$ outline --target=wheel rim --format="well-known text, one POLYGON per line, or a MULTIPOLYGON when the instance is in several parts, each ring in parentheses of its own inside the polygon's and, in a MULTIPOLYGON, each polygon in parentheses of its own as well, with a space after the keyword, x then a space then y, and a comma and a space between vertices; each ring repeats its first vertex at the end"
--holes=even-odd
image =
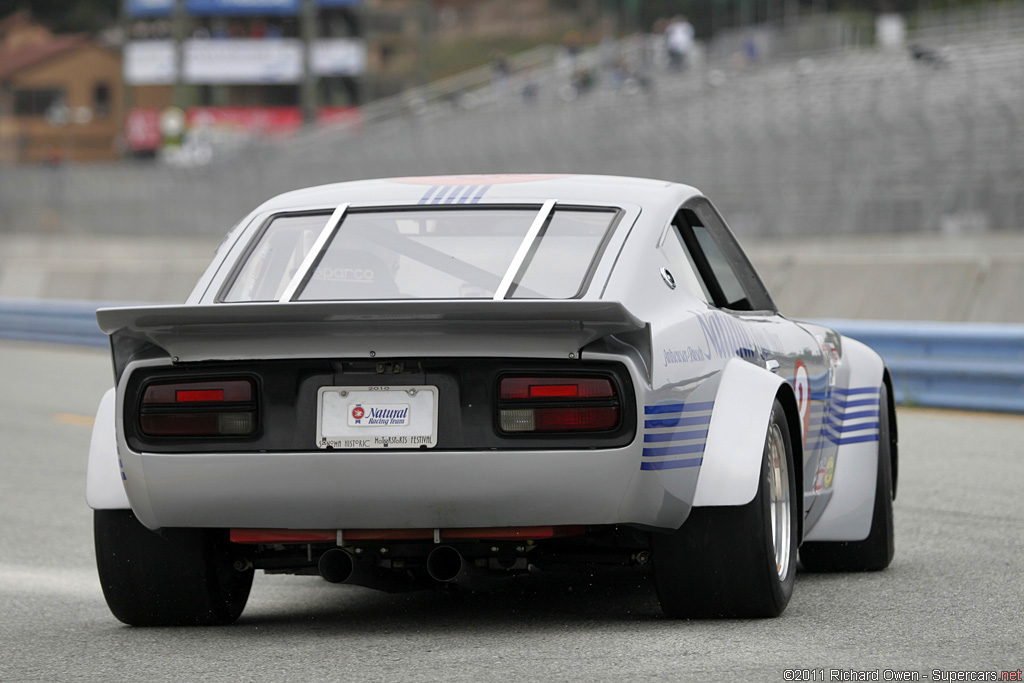
POLYGON ((782 432, 778 425, 774 423, 770 427, 768 436, 769 486, 770 493, 769 502, 772 537, 777 571, 780 581, 786 578, 790 568, 791 532, 791 517, 790 492, 788 472, 788 461, 782 432))

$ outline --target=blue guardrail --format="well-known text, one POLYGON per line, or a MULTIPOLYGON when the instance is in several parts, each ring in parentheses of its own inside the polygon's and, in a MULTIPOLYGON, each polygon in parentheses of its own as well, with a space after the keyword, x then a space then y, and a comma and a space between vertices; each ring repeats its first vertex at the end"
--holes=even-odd
MULTIPOLYGON (((893 377, 895 398, 899 404, 987 411, 1024 413, 1024 325, 869 321, 842 319, 816 320, 870 346, 882 355, 893 377)), ((0 338, 105 347, 109 341, 96 325, 95 310, 100 307, 127 304, 115 302, 0 299, 0 338)))
POLYGON ((1004 324, 901 322, 842 320, 817 321, 870 346, 883 357, 893 378, 895 398, 899 404, 1003 412, 1024 412, 1024 325, 1004 324))
POLYGON ((109 345, 107 336, 99 329, 95 313, 97 308, 116 304, 92 301, 70 301, 27 299, 0 299, 0 338, 104 347, 109 345))

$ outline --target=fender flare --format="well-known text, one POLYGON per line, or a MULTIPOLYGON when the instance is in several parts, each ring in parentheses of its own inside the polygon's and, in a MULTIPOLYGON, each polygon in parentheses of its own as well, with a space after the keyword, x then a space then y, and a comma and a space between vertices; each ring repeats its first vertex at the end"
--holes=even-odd
POLYGON ((102 398, 98 407, 91 437, 86 476, 86 501, 91 509, 130 509, 130 504, 123 485, 116 438, 115 409, 116 396, 115 389, 109 389, 102 398))
MULTIPOLYGON (((740 506, 749 503, 756 494, 760 475, 766 434, 775 399, 789 385, 780 377, 743 359, 733 358, 726 364, 718 387, 693 502, 693 507, 724 506, 740 506)), ((794 463, 801 463, 801 444, 794 440, 794 463)))
MULTIPOLYGON (((861 541, 868 537, 872 523, 877 475, 879 447, 876 428, 876 440, 845 443, 840 443, 836 457, 833 493, 820 517, 805 537, 805 541, 861 541)), ((883 359, 871 348, 859 341, 843 336, 842 342, 845 383, 844 389, 880 388, 887 377, 883 359)), ((879 410, 890 411, 891 405, 879 406, 879 410)), ((887 385, 891 400, 891 386, 887 385)))

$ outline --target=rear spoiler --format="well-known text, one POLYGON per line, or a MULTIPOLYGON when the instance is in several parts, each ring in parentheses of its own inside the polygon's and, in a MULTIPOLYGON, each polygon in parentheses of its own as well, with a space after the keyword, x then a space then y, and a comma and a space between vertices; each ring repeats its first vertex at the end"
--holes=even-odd
POLYGON ((353 358, 436 356, 574 358, 584 346, 603 337, 645 329, 648 325, 634 316, 619 302, 564 300, 421 300, 393 301, 300 302, 155 306, 99 309, 96 314, 100 328, 110 336, 116 374, 118 378, 129 361, 137 357, 169 356, 178 362, 310 357, 353 358))

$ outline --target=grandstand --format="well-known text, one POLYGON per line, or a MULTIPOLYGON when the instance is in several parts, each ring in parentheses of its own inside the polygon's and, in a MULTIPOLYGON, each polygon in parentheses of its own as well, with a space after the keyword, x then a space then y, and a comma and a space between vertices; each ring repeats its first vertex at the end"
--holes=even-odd
POLYGON ((581 59, 602 77, 594 90, 574 98, 567 88, 572 67, 563 59, 537 54, 505 83, 490 83, 485 70, 451 88, 418 91, 368 108, 361 127, 312 130, 285 143, 261 144, 212 166, 198 169, 146 168, 128 165, 60 169, 0 169, 0 230, 46 229, 155 234, 219 234, 259 201, 278 192, 307 185, 374 176, 482 172, 569 171, 659 177, 696 184, 714 198, 740 235, 766 235, 932 231, 955 233, 1020 230, 1024 225, 1024 46, 1012 24, 1004 22, 972 31, 929 26, 909 36, 910 43, 927 45, 931 59, 915 59, 911 53, 858 49, 736 68, 709 62, 678 75, 650 66, 650 45, 633 40, 618 45, 619 57, 651 85, 643 90, 635 79, 616 86, 599 65, 607 54, 598 49, 581 59), (536 97, 527 102, 522 93, 527 82, 536 87, 536 97))

